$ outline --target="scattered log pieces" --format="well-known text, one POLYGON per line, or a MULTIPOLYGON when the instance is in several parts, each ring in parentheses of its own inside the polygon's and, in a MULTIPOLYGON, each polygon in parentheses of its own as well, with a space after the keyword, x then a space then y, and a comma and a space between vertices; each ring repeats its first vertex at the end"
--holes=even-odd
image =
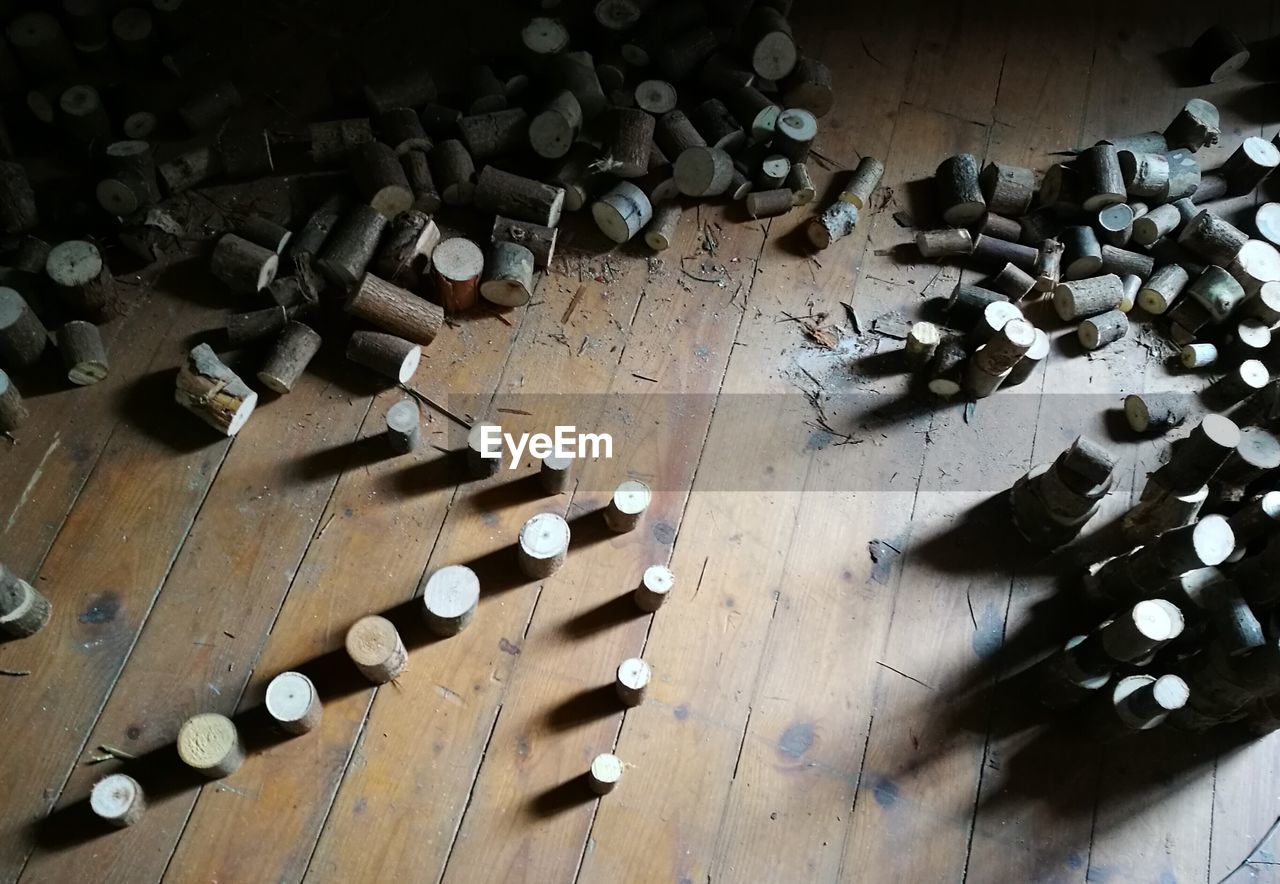
POLYGON ((989 212, 1012 217, 1019 217, 1027 213, 1035 190, 1035 174, 1031 169, 992 162, 983 169, 980 178, 981 190, 989 212))
POLYGON ((976 322, 980 319, 986 307, 993 302, 1007 302, 1008 298, 1004 295, 979 286, 962 283, 958 283, 948 301, 947 312, 959 322, 971 321, 976 322))
POLYGON ((916 234, 915 240, 918 250, 923 257, 932 258, 954 255, 969 255, 973 249, 973 240, 969 231, 962 228, 948 228, 931 231, 921 231, 916 234))
POLYGON ((414 290, 419 289, 422 279, 422 271, 439 243, 441 236, 439 229, 433 220, 421 211, 411 210, 401 213, 391 220, 382 241, 369 266, 369 271, 377 276, 403 288, 414 290))
POLYGON ((352 153, 352 171, 358 187, 370 206, 388 218, 393 217, 411 208, 414 198, 402 165, 395 151, 388 145, 374 140, 357 146, 352 153))
POLYGON ((529 121, 527 113, 521 108, 512 108, 494 112, 462 117, 458 122, 459 136, 471 156, 478 161, 487 161, 493 158, 520 152, 528 147, 529 121))
POLYGON ((1042 329, 1036 329, 1035 341, 1019 361, 1010 370, 1001 385, 1006 388, 1023 383, 1031 377, 1037 367, 1043 364, 1049 355, 1051 348, 1051 342, 1047 334, 1042 329))
POLYGON ((1217 144, 1220 136, 1220 115, 1216 107, 1205 99, 1192 98, 1185 104, 1166 129, 1164 133, 1169 149, 1185 149, 1196 151, 1203 147, 1217 144))
POLYGON ((1154 272, 1145 284, 1140 289, 1137 296, 1137 305, 1150 314, 1157 315, 1164 314, 1183 291, 1189 282, 1189 276, 1186 270, 1177 264, 1166 264, 1154 272))
POLYGON ((321 346, 321 336, 305 324, 295 321, 289 321, 282 331, 268 360, 257 375, 260 382, 275 392, 281 394, 289 393, 321 346))
POLYGON ((230 117, 242 104, 241 97, 235 85, 229 81, 222 81, 189 98, 178 109, 179 116, 187 127, 194 133, 199 133, 212 128, 230 117))
POLYGON ((573 93, 567 90, 562 90, 555 94, 539 113, 530 121, 528 137, 531 146, 536 155, 549 159, 556 159, 566 155, 577 138, 583 123, 582 108, 573 93))
POLYGON ((910 329, 904 342, 904 352, 906 360, 909 365, 917 368, 926 365, 932 360, 937 349, 942 340, 941 331, 935 324, 921 321, 913 324, 910 329))
POLYGON ((159 165, 157 171, 170 193, 179 193, 204 183, 221 171, 221 160, 219 155, 208 146, 200 146, 159 165))
POLYGON ((1085 350, 1092 351, 1102 348, 1123 338, 1128 333, 1129 323, 1125 313, 1116 309, 1085 319, 1078 328, 1077 333, 1079 341, 1085 350))
POLYGON ((978 220, 987 209, 986 203, 981 190, 978 159, 971 154, 960 154, 944 160, 937 168, 935 175, 940 203, 943 208, 943 219, 946 224, 955 227, 965 226, 978 220))
POLYGON ((555 573, 563 563, 570 543, 570 527, 562 517, 554 513, 541 513, 532 517, 522 526, 519 536, 518 560, 523 574, 534 579, 544 579, 555 573))
POLYGON ((1024 319, 1016 318, 1007 321, 994 333, 990 339, 975 351, 967 367, 965 385, 970 395, 976 400, 992 395, 1007 376, 1011 368, 1016 364, 1035 342, 1035 328, 1024 319))
POLYGON ((52 604, 48 599, 2 564, 0 564, 0 631, 15 637, 26 637, 36 634, 47 624, 52 612, 52 604))
POLYGON ((1120 304, 1124 295, 1124 288, 1119 276, 1111 273, 1101 276, 1062 282, 1054 290, 1053 303, 1055 311, 1062 320, 1071 322, 1115 310, 1120 304))
POLYGON ((480 278, 485 268, 483 251, 470 240, 456 237, 442 241, 434 248, 431 259, 431 272, 434 290, 438 300, 447 315, 455 315, 471 309, 478 303, 480 278))
POLYGON ((98 203, 107 212, 118 217, 126 217, 146 206, 155 204, 160 198, 156 167, 149 144, 143 141, 119 141, 108 145, 104 152, 105 177, 97 184, 95 192, 98 203))
POLYGON ((288 320, 287 311, 278 306, 241 313, 228 314, 225 324, 228 338, 233 347, 243 347, 269 337, 275 337, 283 330, 288 320))
POLYGON ((421 360, 421 347, 411 341, 385 333, 362 330, 353 332, 348 342, 346 353, 348 359, 402 384, 407 383, 415 374, 421 360))
POLYGON ((495 240, 491 246, 489 259, 484 268, 484 280, 479 287, 479 293, 485 300, 501 306, 516 307, 529 303, 533 289, 533 277, 535 266, 535 259, 531 250, 515 242, 495 240))
POLYGON ((1189 494, 1206 485, 1240 441, 1240 430, 1234 422, 1222 415, 1209 414, 1197 425, 1186 438, 1173 446, 1170 461, 1152 474, 1152 480, 1163 487, 1180 494, 1189 494))
POLYGON ((635 707, 642 703, 647 693, 647 689, 652 677, 651 668, 647 662, 638 657, 625 660, 618 666, 615 677, 615 687, 617 695, 623 704, 629 707, 635 707))
POLYGON ((804 108, 820 118, 830 112, 834 102, 831 75, 827 66, 820 61, 807 57, 801 57, 783 84, 783 99, 789 107, 804 108))
POLYGON ((438 637, 448 637, 460 633, 474 618, 480 594, 479 579, 473 570, 463 565, 452 565, 438 569, 426 577, 422 586, 422 594, 425 618, 428 629, 438 637))
POLYGON ((322 717, 323 707, 314 684, 307 676, 299 672, 287 671, 275 676, 268 684, 265 695, 265 707, 270 717, 285 732, 295 735, 305 734, 319 726, 322 717))
POLYGON ((1125 514, 1122 524, 1124 530, 1135 537, 1146 539, 1170 530, 1188 525, 1195 521, 1208 497, 1209 490, 1207 485, 1189 494, 1178 494, 1162 488, 1153 481, 1144 488, 1141 500, 1125 514))
POLYGON ((132 825, 139 821, 146 808, 145 796, 141 787, 132 777, 122 773, 114 773, 100 779, 92 787, 89 803, 93 814, 110 825, 119 828, 124 828, 132 825))
POLYGON ((780 154, 772 154, 763 158, 756 170, 754 184, 757 189, 768 190, 780 188, 790 171, 790 161, 784 156, 780 154))
POLYGON ((0 228, 7 234, 27 233, 37 225, 38 215, 34 192, 31 186, 25 168, 18 162, 0 162, 0 228))
POLYGON ((234 723, 228 717, 215 713, 203 713, 192 716, 184 722, 177 737, 177 751, 182 761, 206 777, 212 779, 224 778, 235 772, 245 760, 245 751, 234 723))
POLYGON ((235 234, 227 233, 220 238, 213 252, 210 264, 210 272, 235 292, 250 294, 261 291, 274 280, 278 269, 279 256, 275 251, 261 246, 235 234))
POLYGON ((1171 609, 1155 600, 1143 600, 1101 626, 1098 631, 1100 646, 1111 660, 1122 663, 1132 663, 1148 657, 1155 649, 1177 637, 1181 633, 1184 623, 1180 616, 1174 616, 1175 608, 1171 609))
POLYGON ((475 203, 478 209, 519 220, 528 221, 549 227, 557 227, 564 200, 564 190, 500 170, 493 166, 486 166, 480 175, 474 194, 475 203))
POLYGON ((235 436, 248 420, 257 404, 258 394, 252 390, 229 368, 221 362, 208 344, 200 344, 191 350, 177 374, 175 401, 229 438, 235 436))
MULTIPOLYGON (((612 241, 622 243, 631 239, 652 220, 653 208, 648 196, 638 186, 626 181, 619 181, 615 186, 592 205, 592 214, 597 227, 612 241)), ((705 148, 695 148, 682 155, 681 160, 691 156, 695 151, 712 150, 705 148)), ((730 173, 733 165, 729 160, 730 173)))
POLYGON ((443 309, 367 272, 345 306, 346 311, 389 332, 424 346, 429 345, 439 332, 444 322, 443 309))
POLYGON ((1176 675, 1166 675, 1159 677, 1144 674, 1127 676, 1119 680, 1112 688, 1110 699, 1115 717, 1109 725, 1104 726, 1104 733, 1122 734, 1128 731, 1147 730, 1162 724, 1172 712, 1183 708, 1190 696, 1190 690, 1184 681, 1176 675))
POLYGON ((398 632, 390 621, 378 615, 370 615, 357 620, 349 629, 345 638, 345 646, 349 657, 363 676, 374 684, 384 684, 395 679, 407 669, 409 656, 398 632))
POLYGON ((610 530, 619 533, 629 532, 635 528, 651 502, 652 492, 645 483, 635 480, 626 480, 618 486, 604 512, 604 519, 610 530))
POLYGON ((1250 51, 1236 34, 1224 26, 1215 24, 1202 33, 1191 46, 1189 55, 1200 78, 1200 82, 1216 83, 1243 68, 1250 58, 1250 51))
POLYGON ((325 240, 318 262, 319 269, 334 286, 346 292, 360 281, 375 253, 388 221, 385 215, 370 205, 356 205, 342 218, 325 240))
POLYGON ((589 769, 588 782, 592 792, 598 795, 604 795, 614 791, 621 777, 623 768, 622 763, 616 756, 606 753, 601 753, 594 758, 589 769))
POLYGON ((640 583, 633 594, 636 605, 643 611, 650 613, 654 613, 667 601, 674 586, 674 575, 669 568, 663 565, 652 565, 645 570, 640 583))
POLYGON ((11 433, 19 428, 29 415, 20 393, 9 377, 4 371, 0 369, 0 433, 11 433))
MULTIPOLYGON (((406 396, 389 407, 385 415, 386 433, 389 445, 396 454, 410 453, 418 448, 421 442, 421 429, 420 410, 416 400, 406 396)), ((414 351, 420 352, 415 345, 414 351)))
POLYGON ((1231 313, 1245 298, 1245 292, 1239 282, 1220 266, 1210 265, 1198 276, 1190 282, 1185 290, 1186 295, 1179 304, 1190 298, 1199 304, 1209 313, 1211 321, 1220 322, 1226 319, 1231 313))
POLYGON ((0 362, 14 370, 27 368, 36 364, 44 352, 48 342, 48 333, 44 325, 19 292, 12 288, 0 287, 0 362))
POLYGON ((531 252, 534 258, 534 266, 545 270, 550 266, 554 253, 558 229, 529 222, 520 221, 499 215, 495 217, 490 239, 495 243, 508 242, 523 246, 531 252))
MULTIPOLYGON (((57 332, 57 343, 70 383, 82 386, 93 385, 105 379, 109 371, 107 355, 98 327, 86 321, 71 321, 62 326, 57 332)), ((0 288, 0 297, 5 292, 0 288)), ((0 313, 4 308, 0 302, 0 313)))

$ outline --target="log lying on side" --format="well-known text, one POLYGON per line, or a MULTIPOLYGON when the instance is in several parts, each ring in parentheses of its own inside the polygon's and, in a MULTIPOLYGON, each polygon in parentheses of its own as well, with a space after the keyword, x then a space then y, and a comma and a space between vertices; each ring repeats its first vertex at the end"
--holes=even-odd
POLYGON ((523 246, 532 253, 535 267, 545 270, 549 267, 554 256, 558 229, 528 222, 520 221, 498 215, 494 220, 491 236, 492 242, 508 242, 523 246))
POLYGON ((1240 441, 1240 430, 1232 420, 1220 414, 1209 414, 1195 427, 1187 437, 1173 446, 1170 460, 1151 475, 1151 481, 1178 494, 1190 494, 1207 484, 1240 441))
POLYGON ((572 483, 572 459, 551 455, 541 461, 539 472, 539 481, 547 495, 555 495, 568 491, 572 483))
POLYGON ((480 210, 549 227, 558 226, 564 199, 564 190, 559 188, 506 172, 493 166, 486 166, 480 175, 474 194, 475 204, 480 210))
POLYGON ((1128 333, 1129 321, 1124 312, 1115 309, 1087 318, 1081 323, 1077 331, 1079 341, 1085 350, 1090 351, 1100 349, 1125 337, 1128 333))
POLYGON ((1031 169, 992 162, 983 169, 980 178, 981 190, 986 203, 986 210, 1002 216, 1019 217, 1027 213, 1035 191, 1035 174, 1031 169))
MULTIPOLYGON (((627 242, 642 230, 652 219, 653 209, 649 198, 638 186, 626 181, 619 181, 615 186, 592 205, 592 216, 598 228, 611 240, 618 243, 627 242)), ((710 149, 696 148, 683 154, 681 159, 691 156, 694 151, 710 149)))
POLYGON ((1186 419, 1190 410, 1190 401, 1187 395, 1169 392, 1170 393, 1154 393, 1132 394, 1124 399, 1124 412, 1126 420, 1133 431, 1140 434, 1162 434, 1181 425, 1186 419))
POLYGON ((421 347, 413 342, 397 336, 373 331, 359 330, 353 332, 348 342, 346 353, 348 359, 403 384, 412 379, 420 363, 421 347))
POLYGON ((43 324, 18 291, 7 287, 0 287, 0 363, 12 369, 22 369, 35 365, 43 354, 48 342, 48 332, 43 324))
POLYGON ((348 312, 396 335, 424 346, 429 345, 439 332, 444 322, 444 309, 371 274, 366 273, 344 307, 348 312))
POLYGON ((921 231, 916 234, 915 242, 922 257, 931 258, 955 255, 969 255, 973 249, 973 240, 969 231, 962 228, 948 228, 934 231, 921 231))
POLYGON ((97 781, 92 788, 89 801, 90 807, 95 816, 114 827, 121 828, 131 826, 140 820, 146 808, 145 796, 141 787, 132 777, 122 773, 113 773, 97 781))
POLYGON ((321 336, 303 323, 290 321, 285 326, 276 342, 273 352, 257 375, 259 381, 272 390, 281 394, 289 393, 321 346, 321 336))
POLYGON ((2 564, 0 564, 0 631, 15 637, 27 637, 40 631, 48 622, 52 613, 52 604, 48 599, 2 564))
POLYGON ((528 148, 529 119, 527 113, 521 108, 514 108, 494 112, 463 117, 457 122, 461 140, 474 160, 484 162, 501 156, 519 153, 528 148))
POLYGON ((349 162, 354 151, 361 145, 375 141, 375 137, 370 119, 366 117, 311 123, 309 129, 310 149, 309 153, 313 162, 321 166, 341 165, 349 162))
POLYGON ((1263 138, 1256 136, 1251 136, 1246 138, 1223 164, 1220 170, 1228 185, 1228 194, 1239 195, 1251 192, 1280 165, 1280 148, 1263 138))
POLYGON ((1082 319, 1115 310, 1120 304, 1124 294, 1123 286, 1119 276, 1111 273, 1101 276, 1060 283, 1055 289, 1053 299, 1054 308, 1061 320, 1069 322, 1082 319))
POLYGON ((210 264, 210 272, 235 292, 251 294, 261 291, 274 280, 278 267, 279 258, 276 252, 261 246, 235 234, 227 233, 222 236, 215 247, 210 264))
POLYGON ((480 594, 480 582, 474 571, 463 565, 451 565, 436 570, 424 579, 421 590, 425 618, 428 629, 437 636, 448 637, 460 633, 474 618, 480 594))
POLYGON ((1226 319, 1238 305, 1245 300, 1245 292, 1239 282, 1220 266, 1210 265, 1186 287, 1184 296, 1178 303, 1179 307, 1189 300, 1197 303, 1207 311, 1210 321, 1220 322, 1226 319))
POLYGON ((179 193, 204 183, 221 172, 221 157, 208 146, 200 146, 186 152, 158 166, 156 170, 170 193, 179 193))
POLYGON ((257 404, 258 394, 252 390, 229 368, 222 362, 207 344, 201 344, 191 350, 177 374, 175 401, 227 436, 235 436, 248 420, 257 404))
POLYGON ((281 332, 288 320, 288 314, 284 308, 277 306, 242 313, 230 314, 226 317, 225 325, 228 338, 233 347, 243 347, 268 338, 273 338, 281 332))
POLYGON ((86 321, 71 321, 62 326, 57 332, 57 345, 62 357, 69 381, 77 385, 86 386, 95 384, 107 378, 109 367, 106 351, 98 327, 86 321))
POLYGON ((413 209, 433 216, 443 206, 443 198, 438 189, 430 166, 428 151, 419 149, 411 149, 399 155, 401 164, 414 197, 413 209))
POLYGON ((1167 264, 1155 271, 1145 284, 1140 289, 1137 296, 1137 305, 1150 314, 1157 315, 1165 313, 1184 290, 1189 281, 1189 276, 1186 270, 1177 264, 1167 264))
POLYGON ((334 286, 347 291, 362 278, 375 253, 387 223, 387 217, 370 205, 358 205, 339 221, 325 241, 318 263, 319 268, 334 286))
POLYGON ((238 770, 245 758, 245 750, 234 723, 228 717, 215 713, 203 713, 191 717, 182 725, 176 742, 178 754, 184 763, 210 779, 216 779, 228 776, 238 770))
POLYGON ((0 433, 11 433, 19 428, 29 415, 20 393, 9 377, 4 371, 0 369, 0 433))
POLYGON ((1190 58, 1202 82, 1216 83, 1244 67, 1250 58, 1250 52, 1241 39, 1232 31, 1221 25, 1213 25, 1201 34, 1192 45, 1189 52, 1190 58))
POLYGON ((278 255, 282 254, 292 238, 292 232, 284 226, 260 215, 252 215, 237 222, 236 226, 237 232, 241 237, 278 255))
POLYGON ((552 97, 538 114, 534 116, 529 126, 528 139, 535 153, 544 158, 557 159, 567 155, 577 138, 583 122, 583 113, 577 98, 569 90, 561 90, 552 97))

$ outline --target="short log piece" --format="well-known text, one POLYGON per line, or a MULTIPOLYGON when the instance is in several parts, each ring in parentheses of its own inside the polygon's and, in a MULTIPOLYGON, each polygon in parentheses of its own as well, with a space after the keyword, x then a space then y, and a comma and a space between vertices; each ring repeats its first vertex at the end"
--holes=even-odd
POLYGON ((386 333, 363 330, 356 330, 350 337, 346 351, 347 358, 401 384, 407 383, 415 374, 421 359, 421 347, 412 341, 386 333))
POLYGON ((474 618, 480 595, 480 582, 474 571, 465 565, 450 565, 435 570, 424 579, 421 589, 425 620, 428 628, 435 636, 448 637, 460 633, 474 618))
POLYGON ((321 346, 321 336, 308 326, 296 321, 289 321, 282 330, 271 354, 257 376, 259 381, 273 391, 280 394, 289 393, 321 346))
POLYGON ((215 713, 201 713, 193 716, 185 721, 181 727, 176 741, 178 754, 183 762, 207 778, 218 779, 231 775, 240 767, 245 759, 245 750, 235 725, 228 717, 215 713))
POLYGON ((254 294, 264 289, 274 280, 278 269, 279 257, 275 251, 261 246, 236 234, 227 233, 220 238, 214 249, 210 264, 210 272, 236 293, 254 294))
POLYGON ((423 269, 428 263, 441 238, 439 228, 428 215, 420 211, 411 209, 394 217, 387 226, 386 231, 376 252, 368 267, 369 272, 398 286, 411 290, 417 290, 421 286, 423 269))
POLYGON ((323 708, 317 689, 309 677, 299 672, 288 671, 276 675, 268 684, 265 695, 265 706, 269 716, 283 731, 295 735, 301 735, 315 729, 321 723, 323 708))
POLYGON ((222 362, 207 344, 201 344, 191 350, 179 370, 176 382, 175 399, 179 404, 228 437, 235 436, 246 423, 256 407, 258 394, 252 390, 229 368, 222 362))
POLYGON ((634 707, 643 703, 652 677, 652 670, 648 663, 640 657, 626 659, 618 666, 615 676, 615 690, 621 702, 628 707, 634 707))
POLYGON ((0 563, 0 631, 10 636, 22 638, 36 634, 48 623, 53 609, 52 603, 42 594, 0 563))
POLYGON ((1125 313, 1117 309, 1087 318, 1080 325, 1077 331, 1078 339, 1085 350, 1092 351, 1103 348, 1125 337, 1128 332, 1129 322, 1125 313))
MULTIPOLYGON (((57 345, 70 382, 79 386, 89 386, 100 382, 108 377, 109 367, 106 350, 98 327, 91 323, 77 320, 66 323, 57 331, 57 345)), ((0 288, 0 297, 4 290, 0 288)))
POLYGON ((370 615, 357 620, 349 629, 345 638, 345 647, 349 657, 363 676, 374 684, 384 684, 395 679, 408 668, 408 654, 399 633, 390 621, 378 615, 370 615))
POLYGON ((10 434, 19 428, 29 415, 19 390, 4 371, 0 369, 0 433, 10 434))
POLYGON ((674 587, 675 579, 674 575, 669 568, 663 565, 652 565, 646 569, 639 584, 633 594, 636 605, 643 611, 650 613, 656 612, 669 598, 674 587))
POLYGON ((562 517, 555 513, 541 513, 532 517, 523 525, 519 534, 518 560, 522 571, 527 577, 534 579, 545 579, 555 573, 563 564, 570 542, 570 527, 562 517))
POLYGON ((479 293, 487 301, 504 307, 516 307, 525 305, 531 300, 535 259, 531 250, 515 242, 498 240, 492 243, 489 258, 484 267, 484 278, 479 287, 479 293))
POLYGON ((429 155, 430 168, 444 203, 448 205, 469 205, 473 202, 476 188, 476 173, 473 158, 462 141, 455 139, 448 139, 435 144, 429 155))
POLYGON ((24 369, 35 365, 43 354, 48 343, 48 331, 27 302, 17 290, 7 287, 0 287, 0 363, 12 370, 24 369))
POLYGON ((652 492, 645 483, 635 480, 626 480, 618 486, 604 512, 604 519, 609 528, 616 533, 623 533, 633 530, 638 524, 652 499, 652 492))
POLYGON ((333 286, 347 292, 362 279, 377 249, 388 222, 387 216, 371 205, 361 204, 353 207, 335 226, 325 241, 318 260, 318 267, 333 286))
POLYGON ((422 436, 420 409, 416 400, 410 397, 406 397, 399 400, 387 409, 384 418, 389 448, 397 454, 413 453, 420 445, 422 436))
POLYGON ((95 815, 113 827, 122 828, 130 826, 138 822, 145 811, 146 803, 142 787, 132 777, 122 773, 113 773, 98 780, 92 788, 89 801, 90 808, 95 815))

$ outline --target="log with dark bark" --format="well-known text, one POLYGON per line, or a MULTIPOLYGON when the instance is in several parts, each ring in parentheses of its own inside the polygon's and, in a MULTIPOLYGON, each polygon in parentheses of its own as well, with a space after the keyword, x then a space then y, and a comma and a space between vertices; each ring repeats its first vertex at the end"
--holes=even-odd
POLYGON ((964 226, 978 220, 986 210, 986 204, 981 190, 978 160, 971 154, 960 154, 944 160, 934 173, 944 222, 951 226, 964 226))
POLYGON ((228 339, 234 347, 242 347, 278 335, 288 321, 287 314, 283 307, 277 306, 241 313, 229 314, 225 322, 228 339))
POLYGON ((319 260, 319 268, 334 286, 347 291, 359 281, 373 258, 387 223, 386 216, 370 205, 357 205, 335 227, 325 242, 319 260))
POLYGON ((104 164, 105 176, 96 185, 96 195, 99 205, 110 214, 120 217, 126 217, 144 207, 157 203, 161 199, 155 164, 150 145, 143 141, 122 141, 109 144, 104 151, 104 164))
POLYGON ((309 124, 310 156, 313 162, 322 166, 333 166, 347 164, 356 148, 363 144, 373 142, 375 138, 371 121, 368 117, 336 120, 309 124))
POLYGON ((23 233, 32 230, 38 222, 38 215, 34 192, 31 186, 25 169, 21 164, 14 162, 0 162, 0 228, 7 234, 23 233))
POLYGON ((29 415, 20 393, 5 371, 0 370, 0 433, 11 433, 19 428, 29 415))
POLYGON ((422 274, 442 236, 434 221, 422 212, 411 210, 401 213, 392 219, 368 269, 377 276, 413 292, 421 288, 422 274))
POLYGON ((100 382, 108 376, 109 366, 106 350, 97 326, 85 321, 71 321, 62 326, 57 332, 57 343, 69 381, 76 385, 87 386, 100 382))
POLYGON ((359 286, 346 303, 346 311, 391 333, 425 346, 432 342, 444 324, 444 312, 442 308, 371 274, 365 274, 359 286))
POLYGON ((529 147, 529 119, 527 113, 520 107, 489 113, 463 117, 458 123, 461 140, 474 160, 483 162, 499 156, 518 154, 529 147))
POLYGON ((284 394, 289 393, 321 346, 321 336, 308 326, 297 321, 289 321, 281 332, 269 357, 257 376, 260 382, 277 393, 284 394))
POLYGON ((480 294, 488 301, 501 306, 512 307, 523 306, 530 301, 533 288, 533 277, 535 262, 533 253, 523 245, 508 241, 495 240, 492 244, 489 257, 485 265, 484 280, 480 286, 480 294))
POLYGON ((235 292, 250 294, 259 292, 273 281, 277 272, 279 257, 274 250, 266 248, 235 234, 228 233, 222 236, 215 247, 210 263, 210 272, 235 292))
POLYGON ((414 149, 401 154, 400 161, 414 198, 412 209, 432 215, 439 211, 444 201, 436 186, 430 166, 427 151, 414 149))

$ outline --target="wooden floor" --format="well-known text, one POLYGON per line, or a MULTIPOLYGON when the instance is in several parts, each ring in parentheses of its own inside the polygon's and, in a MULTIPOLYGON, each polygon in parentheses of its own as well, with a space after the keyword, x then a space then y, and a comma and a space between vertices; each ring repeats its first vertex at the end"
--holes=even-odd
MULTIPOLYGON (((567 423, 615 434, 614 458, 584 464, 573 493, 544 499, 522 471, 471 484, 437 448, 391 460, 377 435, 396 390, 376 390, 338 359, 322 360, 291 395, 264 402, 235 442, 217 440, 171 403, 172 372, 190 338, 220 324, 223 304, 161 292, 110 331, 114 374, 103 387, 32 395, 32 419, 0 453, 0 559, 54 599, 55 621, 37 637, 0 645, 0 880, 705 882, 950 881, 1205 882, 1280 879, 1268 835, 1278 810, 1280 743, 1154 732, 1135 742, 1098 745, 1070 721, 1045 719, 1012 672, 1090 620, 1072 596, 1088 550, 1040 560, 1013 540, 997 494, 1082 432, 1116 443, 1126 466, 1099 525, 1124 512, 1162 445, 1124 440, 1111 419, 1123 393, 1176 386, 1145 335, 1092 359, 1059 340, 1045 373, 972 409, 913 403, 875 320, 916 317, 959 278, 956 268, 910 262, 911 219, 929 220, 919 181, 958 150, 1044 169, 1052 151, 1157 127, 1194 93, 1221 103, 1225 153, 1247 135, 1274 132, 1249 76, 1203 90, 1180 86, 1169 58, 1217 15, 1252 41, 1280 28, 1273 4, 1080 3, 1038 16, 1025 4, 956 3, 936 8, 902 0, 875 5, 797 3, 797 36, 836 72, 838 99, 817 143, 821 156, 846 169, 866 154, 887 160, 885 198, 850 237, 810 261, 794 247, 800 212, 759 225, 711 208, 685 214, 677 244, 654 263, 630 247, 602 256, 572 237, 528 309, 464 320, 431 346, 414 385, 449 412, 522 430, 567 423), (252 750, 242 770, 219 782, 198 782, 180 768, 172 744, 182 720, 204 710, 237 716, 252 750), (457 638, 431 642, 411 601, 425 569, 472 562, 486 583, 476 621, 457 638), (391 612, 412 648, 408 673, 373 691, 340 654, 345 628, 368 612, 391 612), (304 668, 326 696, 322 727, 294 740, 272 734, 259 710, 265 682, 287 668, 304 668), (576 541, 563 571, 541 584, 517 578, 511 546, 523 521, 544 510, 568 515, 576 541), (147 786, 150 806, 140 825, 107 835, 88 823, 85 799, 95 778, 124 768, 147 786), (657 499, 639 531, 617 537, 601 530, 598 509, 626 475, 651 482, 657 499), (625 597, 646 566, 663 561, 678 575, 674 598, 654 618, 639 616, 625 597), (656 673, 647 703, 624 713, 611 699, 612 671, 623 658, 643 654, 656 673), (601 801, 588 797, 580 777, 594 755, 612 750, 628 765, 618 790, 601 801), (834 349, 808 338, 802 318, 836 332, 834 349), (106 746, 138 758, 103 762, 106 746)), ((454 422, 433 410, 430 439, 457 448, 454 422)))

